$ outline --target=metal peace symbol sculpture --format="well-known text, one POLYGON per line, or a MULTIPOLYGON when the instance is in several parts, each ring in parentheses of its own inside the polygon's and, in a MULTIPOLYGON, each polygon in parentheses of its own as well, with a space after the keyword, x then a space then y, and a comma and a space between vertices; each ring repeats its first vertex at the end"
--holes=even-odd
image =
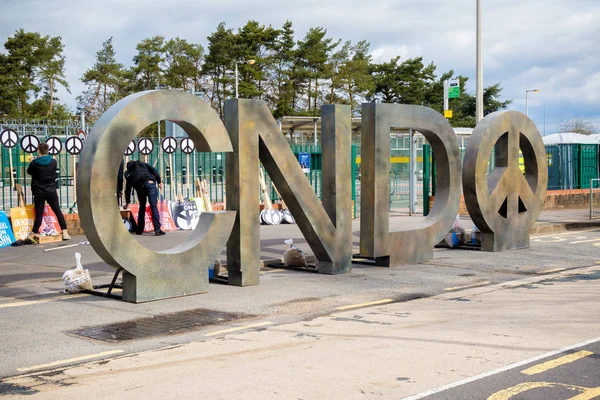
POLYGON ((65 147, 68 153, 72 155, 76 155, 80 153, 83 148, 83 144, 84 144, 83 140, 76 136, 71 136, 73 137, 68 138, 65 144, 65 147))
POLYGON ((193 141, 189 138, 183 138, 180 143, 180 147, 183 153, 186 154, 191 154, 195 149, 195 147, 193 141))
POLYGON ((40 142, 39 138, 37 136, 33 135, 25 135, 21 140, 20 144, 23 151, 30 154, 36 152, 39 146, 40 142))
POLYGON ((491 114, 479 123, 472 133, 464 156, 463 173, 463 188, 465 200, 469 213, 474 223, 481 231, 482 250, 497 251, 529 247, 529 232, 539 215, 544 204, 548 180, 547 157, 542 138, 534 123, 524 114, 514 111, 504 111, 491 114), (494 169, 488 174, 490 157, 494 149, 494 169), (522 153, 525 169, 524 173, 519 166, 519 152, 522 153))
POLYGON ((233 211, 203 213, 198 224, 183 243, 164 251, 153 251, 139 244, 125 228, 115 201, 115 190, 118 168, 123 153, 136 134, 152 123, 163 120, 170 120, 181 126, 194 142, 196 146, 204 151, 232 152, 232 145, 225 127, 217 114, 209 105, 190 93, 160 90, 140 92, 129 96, 114 104, 96 123, 81 154, 80 167, 77 177, 77 194, 81 223, 92 246, 105 262, 116 268, 123 268, 123 300, 138 302, 205 292, 208 290, 208 269, 218 257, 232 230, 236 215, 233 211))
POLYGON ((62 143, 59 138, 55 137, 50 137, 46 140, 46 144, 48 144, 49 150, 48 148, 48 153, 52 155, 56 155, 59 154, 62 149, 62 143))
POLYGON ((175 138, 171 137, 165 137, 162 141, 161 146, 164 152, 168 154, 170 154, 174 153, 177 147, 177 142, 175 138))

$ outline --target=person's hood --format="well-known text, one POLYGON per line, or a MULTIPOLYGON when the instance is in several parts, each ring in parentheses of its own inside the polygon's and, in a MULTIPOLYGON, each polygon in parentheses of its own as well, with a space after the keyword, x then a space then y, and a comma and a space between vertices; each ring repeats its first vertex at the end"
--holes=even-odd
POLYGON ((45 156, 41 156, 33 160, 33 162, 38 164, 42 166, 46 166, 50 164, 50 163, 53 159, 51 155, 43 155, 45 156))

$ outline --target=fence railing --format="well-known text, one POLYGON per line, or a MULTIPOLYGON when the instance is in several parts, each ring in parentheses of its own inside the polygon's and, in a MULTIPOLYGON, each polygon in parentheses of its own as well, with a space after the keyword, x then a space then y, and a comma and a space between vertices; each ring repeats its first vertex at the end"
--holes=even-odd
POLYGON ((590 203, 590 219, 600 219, 600 179, 591 179, 589 188, 590 190, 590 195, 589 199, 590 203))

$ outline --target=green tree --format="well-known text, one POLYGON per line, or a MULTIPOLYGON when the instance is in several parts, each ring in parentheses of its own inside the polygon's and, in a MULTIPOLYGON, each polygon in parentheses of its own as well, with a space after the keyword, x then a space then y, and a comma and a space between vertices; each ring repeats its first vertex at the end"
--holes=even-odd
POLYGON ((167 85, 172 88, 182 89, 186 91, 190 89, 199 90, 200 68, 202 58, 204 50, 200 44, 193 44, 184 39, 178 38, 168 40, 164 45, 165 57, 165 63, 164 78, 167 85))
POLYGON ((400 62, 400 57, 396 57, 388 62, 373 65, 372 68, 374 84, 371 91, 366 95, 369 100, 379 101, 388 103, 411 104, 423 104, 428 102, 427 96, 429 95, 431 86, 435 79, 435 72, 436 66, 432 63, 424 66, 422 57, 413 58, 400 62))
POLYGON ((331 51, 339 45, 340 41, 333 43, 332 38, 326 38, 327 30, 320 27, 310 29, 303 40, 298 42, 297 62, 299 67, 303 70, 307 79, 307 92, 308 96, 307 103, 307 114, 315 116, 318 115, 318 106, 317 101, 320 96, 319 87, 319 80, 328 78, 330 74, 327 62, 329 58, 331 51))
POLYGON ((68 84, 65 79, 64 70, 65 58, 63 54, 64 46, 60 37, 43 36, 36 32, 26 32, 22 29, 18 29, 13 36, 8 38, 4 45, 7 54, 0 54, 0 113, 13 117, 44 117, 53 116, 56 98, 55 96, 57 83, 68 89, 68 84), (35 107, 32 107, 31 101, 35 102, 35 107))
POLYGON ((276 53, 277 41, 280 31, 269 26, 260 25, 257 21, 247 21, 245 26, 239 29, 235 42, 237 60, 255 60, 255 64, 239 64, 239 92, 241 97, 246 98, 266 98, 265 93, 268 87, 268 81, 269 71, 273 66, 276 53))
POLYGON ((360 112, 358 99, 365 97, 375 87, 373 78, 371 74, 371 57, 369 53, 369 43, 365 41, 361 41, 351 48, 352 57, 343 64, 340 68, 338 76, 339 76, 341 85, 347 97, 347 101, 351 108, 353 114, 360 112))
POLYGON ((330 81, 329 94, 327 97, 327 102, 331 104, 338 103, 347 103, 347 100, 339 92, 344 84, 344 78, 342 73, 344 72, 344 66, 350 61, 352 48, 351 41, 347 41, 334 52, 331 55, 328 62, 329 66, 328 68, 331 77, 330 81))
POLYGON ((162 64, 165 59, 164 47, 165 43, 165 37, 158 35, 151 38, 144 39, 137 44, 136 48, 138 52, 133 59, 134 65, 132 69, 135 75, 136 87, 138 91, 155 89, 158 85, 163 83, 162 68, 162 64))
POLYGON ((102 43, 102 47, 96 54, 96 61, 93 67, 85 71, 81 80, 88 87, 78 98, 78 108, 84 110, 93 119, 95 119, 104 113, 111 105, 122 97, 125 93, 119 93, 119 83, 123 75, 123 65, 117 62, 116 55, 111 38, 102 43))
POLYGON ((55 96, 57 83, 61 85, 70 93, 69 86, 65 76, 65 57, 63 54, 64 46, 61 37, 52 37, 46 36, 42 38, 42 47, 37 51, 38 63, 37 67, 39 76, 48 100, 48 108, 46 116, 50 116, 53 112, 54 100, 57 100, 55 96))
POLYGON ((275 117, 279 117, 287 115, 293 115, 298 91, 294 71, 295 47, 294 34, 291 21, 286 21, 278 34, 273 47, 273 62, 271 63, 270 84, 270 90, 267 96, 267 100, 271 106, 275 117))
POLYGON ((233 80, 230 74, 236 60, 236 41, 235 36, 231 29, 226 29, 225 23, 221 22, 217 27, 216 31, 211 34, 208 38, 208 52, 206 56, 202 71, 206 76, 208 86, 206 89, 208 99, 211 105, 217 112, 222 119, 223 117, 223 103, 228 94, 227 88, 231 86, 233 80))

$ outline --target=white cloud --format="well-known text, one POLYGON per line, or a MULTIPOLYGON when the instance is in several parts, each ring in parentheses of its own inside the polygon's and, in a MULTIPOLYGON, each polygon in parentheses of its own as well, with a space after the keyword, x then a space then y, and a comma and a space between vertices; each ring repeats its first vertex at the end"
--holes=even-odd
MULTIPOLYGON (((61 93, 61 99, 74 106, 74 97, 84 88, 79 80, 83 72, 93 64, 95 55, 104 40, 112 36, 118 59, 123 64, 130 65, 137 41, 160 33, 168 37, 178 36, 206 46, 206 38, 222 20, 235 30, 251 19, 280 28, 286 20, 292 20, 297 39, 301 39, 310 27, 323 26, 334 39, 370 41, 373 57, 378 63, 399 55, 403 58, 422 56, 426 63, 434 61, 440 74, 451 69, 470 78, 467 89, 473 93, 475 89, 475 0, 381 0, 374 2, 351 0, 255 1, 229 0, 212 1, 178 0, 151 2, 144 0, 105 0, 100 2, 89 0, 20 0, 4 4, 0 18, 0 40, 4 40, 19 28, 64 37, 67 74, 73 94, 61 93)), ((484 81, 486 85, 502 82, 504 98, 515 100, 511 108, 524 110, 525 89, 539 88, 540 92, 530 96, 530 106, 534 116, 543 104, 552 115, 546 114, 548 126, 554 125, 580 109, 579 115, 598 115, 593 106, 599 102, 600 28, 600 2, 593 0, 550 1, 546 0, 490 0, 483 3, 484 81)))

